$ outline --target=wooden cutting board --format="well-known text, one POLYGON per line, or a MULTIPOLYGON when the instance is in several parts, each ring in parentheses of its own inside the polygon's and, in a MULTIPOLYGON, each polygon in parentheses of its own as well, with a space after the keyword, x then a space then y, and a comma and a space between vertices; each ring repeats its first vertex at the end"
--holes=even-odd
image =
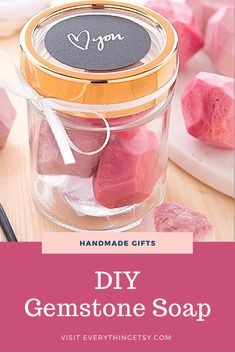
POLYGON ((169 155, 170 159, 191 175, 215 189, 229 196, 234 196, 233 184, 234 182, 234 161, 235 155, 233 151, 225 150, 209 146, 196 139, 187 133, 181 108, 181 96, 186 83, 196 74, 200 71, 215 72, 215 71, 210 61, 204 52, 200 50, 191 60, 183 72, 180 72, 172 105, 170 128, 170 142, 169 155))

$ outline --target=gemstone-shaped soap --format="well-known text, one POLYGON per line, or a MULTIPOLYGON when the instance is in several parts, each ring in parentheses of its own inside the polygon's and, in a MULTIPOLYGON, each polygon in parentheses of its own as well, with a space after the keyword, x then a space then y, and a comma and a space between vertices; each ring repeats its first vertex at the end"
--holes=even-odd
POLYGON ((178 34, 179 40, 179 48, 180 68, 182 69, 190 58, 203 46, 203 39, 198 27, 196 24, 195 18, 192 10, 186 3, 182 3, 169 0, 149 0, 145 5, 149 7, 157 12, 169 20, 175 28, 178 34))
POLYGON ((157 232, 192 232, 194 241, 203 241, 214 240, 215 236, 215 231, 213 223, 205 216, 199 213, 186 208, 184 206, 171 202, 166 202, 159 206, 154 209, 154 222, 155 228, 157 232))
MULTIPOLYGON (((153 107, 140 112, 129 115, 123 116, 114 117, 110 118, 110 117, 106 118, 107 121, 110 127, 124 127, 126 128, 121 131, 128 131, 128 134, 133 132, 134 134, 134 128, 131 128, 133 127, 127 129, 125 126, 128 124, 133 123, 145 118, 149 114, 154 114, 154 107, 153 107)), ((83 118, 78 116, 74 116, 63 113, 58 113, 58 115, 63 121, 63 123, 75 124, 78 126, 86 127, 91 129, 94 128, 99 128, 105 127, 104 121, 99 117, 96 117, 95 114, 91 117, 89 118, 83 118)), ((105 118, 105 113, 104 116, 105 118)))
MULTIPOLYGON (((93 156, 84 155, 74 151, 73 152, 76 162, 75 164, 65 165, 55 139, 47 122, 43 120, 41 123, 38 140, 38 144, 36 152, 37 156, 37 170, 39 174, 48 175, 68 175, 79 176, 83 178, 87 178, 91 177, 97 168, 99 160, 99 154, 91 155, 93 156)), ((101 147, 104 141, 105 135, 102 133, 72 129, 67 131, 69 137, 77 147, 86 152, 97 150, 101 147)))
POLYGON ((235 30, 233 22, 234 20, 234 7, 230 6, 227 6, 222 8, 212 16, 208 22, 205 39, 205 49, 208 55, 212 61, 214 66, 218 71, 220 73, 224 75, 233 77, 235 72, 234 67, 235 57, 235 53, 233 48, 235 41, 235 30))
POLYGON ((192 9, 195 15, 197 22, 202 33, 206 33, 205 32, 209 18, 218 10, 222 7, 226 5, 231 5, 233 2, 233 0, 195 0, 185 0, 192 9))
POLYGON ((155 134, 145 127, 141 127, 138 132, 133 135, 132 138, 113 133, 110 142, 101 155, 98 169, 93 179, 93 183, 94 195, 97 202, 103 206, 109 208, 118 208, 139 203, 145 200, 152 192, 156 183, 162 172, 162 168, 158 159, 158 144, 155 134))
POLYGON ((193 136, 207 144, 221 148, 230 149, 235 149, 234 109, 234 83, 232 78, 211 73, 199 72, 186 86, 182 98, 182 108, 186 126, 189 133, 193 136))
MULTIPOLYGON (((97 168, 99 160, 99 155, 88 156, 72 151, 77 162, 73 165, 65 165, 60 154, 57 144, 49 126, 46 121, 42 121, 40 126, 39 137, 30 136, 30 142, 32 153, 37 156, 37 170, 39 174, 48 175, 67 175, 78 176, 83 178, 87 178, 91 177, 97 168)), ((94 117, 89 119, 61 113, 58 113, 64 125, 71 125, 73 126, 71 130, 67 129, 68 135, 75 145, 83 151, 93 151, 99 149, 103 144, 106 136, 106 132, 91 131, 95 128, 100 128, 104 126, 104 121, 100 118, 98 119, 94 117), (91 129, 88 131, 80 130, 73 127, 77 125, 84 128, 91 129)), ((149 110, 127 116, 109 119, 108 120, 110 127, 125 125, 145 117, 153 109, 147 109, 149 110)), ((139 127, 131 127, 133 128, 124 129, 119 132, 115 134, 125 139, 130 139, 139 131, 139 127)), ((36 115, 34 119, 38 118, 36 115)))
POLYGON ((4 90, 0 88, 0 148, 2 148, 5 144, 11 128, 13 124, 14 120, 16 116, 16 112, 8 97, 8 96, 4 90))

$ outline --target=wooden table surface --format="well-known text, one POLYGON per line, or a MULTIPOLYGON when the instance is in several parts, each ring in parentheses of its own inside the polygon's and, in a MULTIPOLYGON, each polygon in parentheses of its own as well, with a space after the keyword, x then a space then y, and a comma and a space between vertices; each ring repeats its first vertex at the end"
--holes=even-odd
MULTIPOLYGON (((31 197, 31 188, 30 179, 31 171, 29 149, 27 137, 27 116, 25 103, 23 99, 10 95, 11 98, 18 112, 16 120, 6 145, 0 152, 0 201, 4 206, 10 219, 19 240, 22 241, 40 241, 42 232, 47 231, 63 231, 63 229, 50 222, 38 211, 31 197)), ((216 228, 216 239, 219 241, 233 241, 233 226, 234 204, 232 199, 212 189, 194 178, 185 172, 173 163, 169 161, 167 188, 167 200, 175 201, 207 215, 215 224, 216 228)), ((14 83, 17 83, 17 78, 13 66, 8 59, 0 54, 0 77, 9 80, 14 83)), ((8 51, 17 62, 18 58, 19 49, 18 44, 18 34, 10 39, 0 39, 0 48, 8 51)), ((4 237, 0 229, 0 241, 5 241, 4 237)))

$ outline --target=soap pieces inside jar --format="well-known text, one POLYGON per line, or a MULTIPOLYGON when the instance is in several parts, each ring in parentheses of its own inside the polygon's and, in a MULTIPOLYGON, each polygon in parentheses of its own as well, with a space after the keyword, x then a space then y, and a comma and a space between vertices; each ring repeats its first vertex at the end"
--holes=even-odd
MULTIPOLYGON (((73 151, 73 154, 75 158, 75 164, 65 165, 62 158, 59 148, 48 123, 42 119, 39 134, 37 150, 37 170, 40 175, 67 175, 78 176, 82 178, 90 178, 94 173, 98 166, 99 158, 99 154, 91 155, 86 155, 73 151)), ((93 131, 78 130, 73 127, 72 129, 66 129, 67 134, 73 143, 82 151, 87 152, 96 150, 100 148, 104 142, 105 137, 105 133, 93 131)))
POLYGON ((145 127, 135 128, 132 132, 132 136, 125 131, 112 134, 110 142, 101 155, 98 169, 93 179, 93 189, 95 198, 99 204, 107 208, 117 208, 136 204, 145 200, 152 192, 162 172, 158 159, 158 145, 156 137, 154 133, 145 127))
MULTIPOLYGON (((124 128, 117 131, 113 130, 108 144, 100 153, 90 156, 73 151, 76 162, 75 164, 65 165, 63 161, 55 139, 46 120, 41 120, 40 125, 37 129, 40 135, 31 140, 37 141, 35 149, 34 143, 31 141, 31 149, 36 159, 38 173, 43 176, 63 175, 65 178, 63 184, 60 189, 60 192, 68 202, 80 212, 82 212, 84 203, 92 205, 92 209, 99 207, 111 209, 129 206, 140 203, 150 196, 162 172, 162 168, 159 162, 159 148, 156 134, 144 126, 138 127, 124 128)), ((71 129, 66 128, 67 134, 74 144, 83 151, 93 151, 98 149, 103 145, 106 135, 106 131, 96 131, 97 127, 100 128, 103 123, 100 119, 82 119, 82 118, 63 115, 62 118, 63 122, 66 126, 71 125, 71 129), (80 130, 84 123, 91 129, 88 131, 80 130), (76 128, 76 123, 80 128, 76 128)), ((113 119, 109 121, 111 128, 117 125, 121 126, 120 122, 129 123, 136 117, 141 118, 144 114, 140 113, 132 116, 113 119)))
POLYGON ((0 148, 2 148, 5 144, 14 121, 16 116, 16 112, 8 97, 8 96, 4 90, 0 88, 0 148))

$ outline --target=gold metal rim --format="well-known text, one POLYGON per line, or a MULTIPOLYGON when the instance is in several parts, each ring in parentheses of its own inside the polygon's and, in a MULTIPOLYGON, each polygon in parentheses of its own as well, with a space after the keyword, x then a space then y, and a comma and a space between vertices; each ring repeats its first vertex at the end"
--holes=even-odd
MULTIPOLYGON (((35 16, 27 22, 22 31, 20 36, 21 56, 21 69, 24 77, 29 84, 42 96, 61 99, 63 100, 86 104, 114 104, 137 99, 143 97, 152 93, 169 81, 172 77, 177 69, 177 64, 178 60, 177 53, 178 42, 176 33, 172 26, 165 18, 153 11, 144 7, 115 1, 103 0, 98 0, 95 2, 87 0, 73 3, 65 4, 44 10, 35 16), (133 14, 137 14, 156 26, 160 23, 166 34, 166 45, 159 55, 150 62, 142 65, 138 67, 123 71, 95 73, 87 72, 81 72, 68 69, 50 63, 40 56, 34 47, 33 42, 34 34, 38 27, 42 25, 49 19, 60 14, 77 9, 100 9, 100 8, 110 10, 122 10, 133 14), (79 95, 78 92, 85 93, 79 95)), ((127 108, 127 114, 131 112, 127 108)))

